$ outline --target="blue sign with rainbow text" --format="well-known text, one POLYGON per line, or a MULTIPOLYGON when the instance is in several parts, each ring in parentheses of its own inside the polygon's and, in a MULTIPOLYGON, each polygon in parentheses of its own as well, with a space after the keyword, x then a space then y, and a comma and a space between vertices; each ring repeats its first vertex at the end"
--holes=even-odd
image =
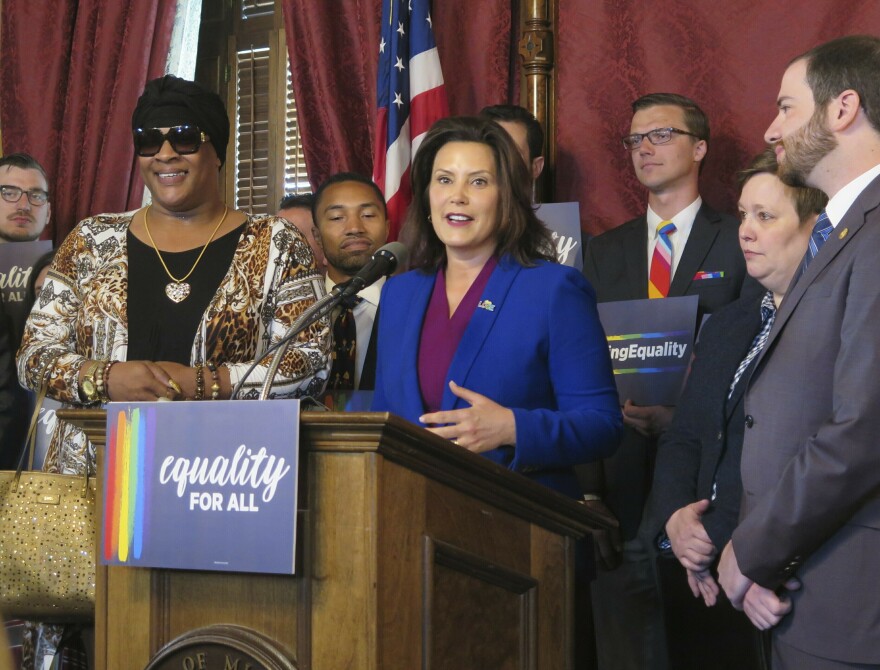
POLYGON ((600 319, 606 334, 621 405, 627 398, 637 405, 675 405, 680 394, 692 355, 698 303, 698 296, 690 296, 601 303, 598 307, 600 319))

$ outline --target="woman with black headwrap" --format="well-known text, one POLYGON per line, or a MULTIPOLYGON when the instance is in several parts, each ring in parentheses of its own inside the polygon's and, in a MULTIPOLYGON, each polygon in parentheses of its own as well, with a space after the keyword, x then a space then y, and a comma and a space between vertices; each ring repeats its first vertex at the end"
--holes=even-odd
MULTIPOLYGON (((19 375, 32 390, 47 382, 49 395, 77 407, 109 401, 202 400, 226 398, 247 369, 322 292, 322 278, 317 271, 307 241, 285 220, 270 216, 253 216, 228 208, 222 200, 218 172, 224 162, 230 124, 221 98, 198 84, 168 75, 148 83, 132 117, 133 139, 141 173, 153 203, 135 212, 99 215, 80 222, 59 249, 39 301, 29 317, 18 359, 19 375)), ((329 327, 321 320, 289 349, 276 376, 275 395, 291 397, 320 392, 329 366, 329 327)), ((68 474, 94 468, 94 456, 83 433, 62 423, 52 439, 46 468, 68 474)), ((266 371, 263 366, 252 373, 241 397, 254 397, 266 371)))
MULTIPOLYGON (((273 216, 251 216, 224 205, 217 173, 224 161, 230 125, 221 98, 197 83, 167 76, 148 82, 132 117, 133 139, 141 174, 152 197, 152 204, 135 212, 99 215, 80 222, 58 250, 38 302, 28 320, 18 358, 19 376, 31 390, 48 383, 48 395, 70 406, 90 406, 109 401, 208 400, 226 398, 248 369, 323 292, 324 280, 316 268, 308 243, 291 223, 273 216)), ((330 363, 328 322, 320 320, 293 343, 282 360, 273 389, 276 396, 317 395, 324 386, 330 363)), ((51 442, 44 470, 75 474, 94 470, 95 454, 85 435, 72 425, 59 421, 51 442)), ((255 397, 267 370, 260 365, 250 376, 241 397, 255 397)))

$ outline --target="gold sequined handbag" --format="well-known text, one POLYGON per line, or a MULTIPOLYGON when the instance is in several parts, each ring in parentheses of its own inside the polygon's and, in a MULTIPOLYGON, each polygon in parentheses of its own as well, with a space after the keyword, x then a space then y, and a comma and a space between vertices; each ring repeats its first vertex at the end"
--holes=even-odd
POLYGON ((45 394, 45 387, 40 391, 26 442, 16 471, 0 471, 0 610, 5 618, 18 618, 51 622, 89 620, 94 617, 95 595, 95 554, 97 519, 96 480, 86 475, 64 475, 22 470, 27 453, 32 466, 37 419, 45 394))

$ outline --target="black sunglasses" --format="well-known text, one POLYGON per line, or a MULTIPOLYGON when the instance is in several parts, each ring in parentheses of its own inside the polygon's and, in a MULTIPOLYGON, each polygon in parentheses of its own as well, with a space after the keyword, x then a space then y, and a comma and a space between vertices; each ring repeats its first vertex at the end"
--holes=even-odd
POLYGON ((207 137, 197 126, 185 125, 173 126, 165 134, 159 128, 138 128, 133 131, 133 136, 136 155, 144 157, 151 157, 157 155, 165 141, 168 141, 175 152, 182 155, 193 154, 199 151, 202 143, 206 141, 207 137))

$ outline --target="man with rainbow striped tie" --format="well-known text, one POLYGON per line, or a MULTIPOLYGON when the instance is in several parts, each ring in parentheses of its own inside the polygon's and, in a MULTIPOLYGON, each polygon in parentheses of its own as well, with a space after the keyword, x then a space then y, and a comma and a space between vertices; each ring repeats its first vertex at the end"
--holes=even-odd
MULTIPOLYGON (((587 246, 583 272, 596 289, 598 302, 699 295, 698 318, 738 298, 746 274, 744 260, 738 244, 738 221, 732 216, 717 213, 702 202, 699 192, 699 173, 708 150, 709 126, 707 117, 695 102, 678 94, 656 93, 643 96, 632 103, 633 114, 629 133, 622 138, 624 149, 630 153, 636 176, 648 191, 647 211, 643 215, 592 239, 587 246)), ((665 669, 669 667, 659 590, 651 538, 641 537, 638 532, 650 486, 658 436, 671 422, 673 407, 637 407, 628 399, 622 399, 626 428, 617 453, 599 465, 583 466, 583 482, 588 493, 600 492, 603 500, 619 520, 623 544, 623 563, 613 571, 601 572, 592 588, 600 669, 665 669)))

